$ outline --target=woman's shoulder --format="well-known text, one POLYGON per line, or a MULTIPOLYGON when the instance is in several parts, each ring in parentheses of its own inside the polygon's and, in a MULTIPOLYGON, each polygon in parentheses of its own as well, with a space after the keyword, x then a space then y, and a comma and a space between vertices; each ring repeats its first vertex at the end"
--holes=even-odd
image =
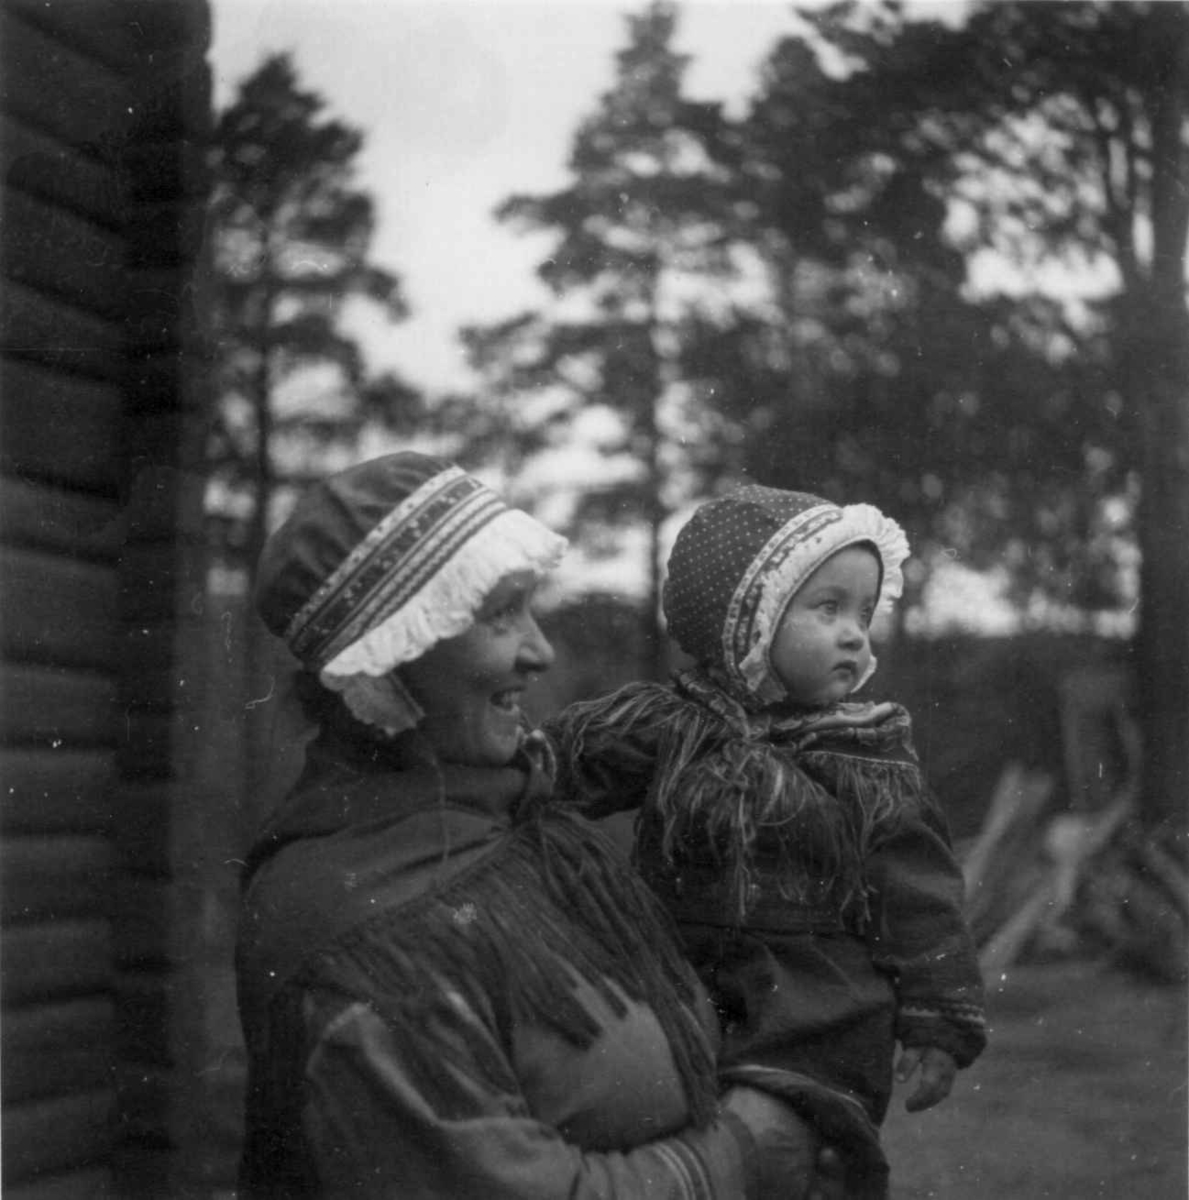
POLYGON ((240 912, 238 956, 240 973, 270 992, 292 978, 316 955, 326 951, 366 924, 398 914, 494 856, 507 837, 507 826, 483 814, 444 806, 422 809, 387 821, 357 822, 329 833, 290 839, 258 867, 244 891, 240 912))

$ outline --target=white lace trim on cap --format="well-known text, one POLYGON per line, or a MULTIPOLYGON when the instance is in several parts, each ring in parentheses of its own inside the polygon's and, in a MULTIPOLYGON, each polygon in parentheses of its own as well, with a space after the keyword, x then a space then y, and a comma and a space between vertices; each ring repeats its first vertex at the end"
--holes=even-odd
POLYGON ((432 576, 415 596, 329 662, 319 674, 324 685, 341 693, 356 717, 391 733, 413 727, 423 714, 392 672, 402 664, 416 660, 439 641, 462 634, 472 625, 487 595, 509 574, 527 570, 538 576, 555 569, 569 543, 521 510, 505 510, 475 534, 432 576))
MULTIPOLYGON (((890 610, 903 591, 902 564, 911 551, 906 536, 900 525, 868 503, 841 507, 842 519, 827 528, 825 538, 794 547, 781 564, 763 579, 755 622, 756 635, 749 652, 736 669, 747 690, 764 703, 775 703, 787 698, 786 689, 774 673, 770 660, 771 644, 789 602, 813 571, 839 550, 861 542, 874 543, 882 564, 882 578, 878 608, 890 610)), ((854 690, 866 683, 874 672, 872 665, 854 690)))
POLYGON ((525 569, 539 575, 554 569, 564 553, 568 542, 520 510, 505 510, 471 538, 440 568, 410 600, 341 652, 321 670, 323 680, 357 674, 385 675, 398 665, 417 659, 438 641, 463 633, 473 622, 485 598, 505 576, 525 569))
POLYGON ((344 677, 332 677, 326 681, 328 687, 340 692, 346 705, 355 718, 392 736, 416 726, 425 714, 394 671, 382 677, 360 674, 344 677))

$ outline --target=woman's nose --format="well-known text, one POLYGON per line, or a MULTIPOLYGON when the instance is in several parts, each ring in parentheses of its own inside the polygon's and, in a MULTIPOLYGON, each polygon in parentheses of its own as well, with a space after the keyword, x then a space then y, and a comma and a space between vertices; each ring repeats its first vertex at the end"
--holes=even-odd
POLYGON ((534 617, 529 616, 527 629, 521 644, 520 660, 524 669, 541 672, 551 667, 555 659, 555 651, 534 617))

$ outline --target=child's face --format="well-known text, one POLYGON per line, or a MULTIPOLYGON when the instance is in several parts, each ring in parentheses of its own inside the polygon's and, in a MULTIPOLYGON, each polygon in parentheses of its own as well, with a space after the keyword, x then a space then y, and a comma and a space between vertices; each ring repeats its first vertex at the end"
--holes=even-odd
POLYGON ((865 675, 872 656, 868 630, 878 599, 881 570, 875 552, 863 546, 850 546, 839 551, 824 562, 796 592, 779 625, 770 652, 771 665, 793 701, 804 706, 820 707, 842 700, 853 691, 865 675))

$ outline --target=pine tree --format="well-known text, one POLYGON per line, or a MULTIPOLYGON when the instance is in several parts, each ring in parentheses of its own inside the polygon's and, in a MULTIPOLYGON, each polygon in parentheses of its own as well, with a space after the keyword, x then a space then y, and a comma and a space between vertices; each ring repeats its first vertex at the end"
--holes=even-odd
POLYGON ((658 627, 662 527, 692 461, 681 452, 682 425, 698 418, 684 406, 682 359, 689 318, 699 302, 681 288, 690 278, 730 274, 729 233, 734 202, 729 178, 713 166, 707 147, 723 128, 719 105, 694 103, 681 94, 687 59, 672 48, 677 17, 675 5, 657 2, 628 20, 629 44, 618 54, 615 83, 576 133, 569 162, 572 182, 548 196, 513 196, 498 210, 499 219, 558 234, 556 246, 537 272, 559 300, 550 311, 524 314, 497 327, 467 331, 472 363, 485 380, 484 394, 509 404, 531 392, 547 396, 548 419, 524 420, 514 454, 531 455, 559 438, 582 410, 600 404, 618 415, 623 433, 617 448, 638 466, 630 478, 595 485, 580 498, 576 528, 641 523, 648 530, 646 615, 652 658, 645 671, 660 671, 665 651, 658 627))
MULTIPOLYGON (((215 413, 208 457, 216 509, 248 563, 254 563, 267 532, 271 499, 282 481, 298 479, 317 465, 341 466, 368 405, 359 345, 340 325, 346 299, 361 295, 397 319, 406 312, 397 277, 368 259, 375 216, 371 197, 354 186, 355 163, 363 143, 360 131, 326 115, 322 97, 302 88, 287 55, 267 57, 218 120, 210 156, 213 188, 209 220, 213 273, 211 333, 214 358, 215 413)), ((370 409, 385 390, 372 387, 370 409)))
MULTIPOLYGON (((1080 3, 983 3, 960 29, 906 25, 896 4, 867 11, 848 3, 819 12, 812 18, 819 34, 844 60, 862 65, 835 92, 868 129, 892 132, 947 195, 961 195, 977 217, 970 244, 994 246, 1020 261, 1110 264, 1117 286, 1093 311, 1099 360, 1045 396, 1014 380, 1057 418, 1027 456, 1052 483, 1062 471, 1054 449, 1092 450, 1117 481, 1138 475, 1140 492, 1136 525, 1142 561, 1136 660, 1144 741, 1143 812, 1150 824, 1184 835, 1189 777, 1189 555, 1189 322, 1185 290, 1189 190, 1189 8, 1180 3, 1080 3)), ((1050 509, 1094 481, 1093 472, 1070 471, 1050 509)), ((1030 301, 1013 298, 1009 307, 1026 318, 1030 301)), ((1017 407, 1018 429, 1029 430, 1028 413, 1017 407)))

